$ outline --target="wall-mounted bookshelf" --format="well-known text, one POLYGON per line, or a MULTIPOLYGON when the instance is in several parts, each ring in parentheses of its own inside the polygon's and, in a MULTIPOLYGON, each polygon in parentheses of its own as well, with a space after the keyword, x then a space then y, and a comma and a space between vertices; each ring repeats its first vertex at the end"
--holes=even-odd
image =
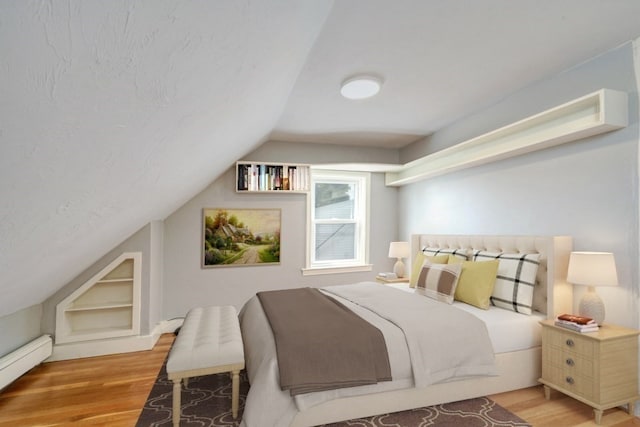
POLYGON ((310 165, 305 164, 283 163, 268 163, 260 162, 240 161, 236 163, 236 191, 240 193, 307 193, 310 189, 310 165))
POLYGON ((55 344, 138 335, 140 326, 141 253, 124 253, 95 275, 57 305, 56 328, 55 344))

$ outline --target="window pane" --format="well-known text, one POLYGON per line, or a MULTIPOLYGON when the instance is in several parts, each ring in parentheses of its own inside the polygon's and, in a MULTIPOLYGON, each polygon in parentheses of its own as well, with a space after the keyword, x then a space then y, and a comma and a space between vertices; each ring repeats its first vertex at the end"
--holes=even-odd
POLYGON ((355 206, 355 185, 346 183, 315 183, 315 219, 353 219, 355 206))
POLYGON ((316 225, 316 240, 315 257, 316 261, 347 260, 355 258, 355 224, 351 223, 349 224, 320 224, 316 225))

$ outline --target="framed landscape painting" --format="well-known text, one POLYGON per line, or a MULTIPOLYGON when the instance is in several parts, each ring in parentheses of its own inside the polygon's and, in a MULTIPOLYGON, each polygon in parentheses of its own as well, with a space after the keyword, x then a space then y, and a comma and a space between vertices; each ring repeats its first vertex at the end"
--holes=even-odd
POLYGON ((230 266, 248 266, 271 265, 280 264, 281 209, 245 209, 205 208, 203 211, 202 268, 230 266))

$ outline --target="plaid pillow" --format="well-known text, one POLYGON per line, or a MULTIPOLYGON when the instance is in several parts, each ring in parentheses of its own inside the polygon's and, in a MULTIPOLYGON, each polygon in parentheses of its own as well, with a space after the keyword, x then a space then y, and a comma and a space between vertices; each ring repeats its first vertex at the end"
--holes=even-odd
POLYGON ((453 255, 456 257, 466 261, 470 259, 469 252, 465 249, 454 249, 446 248, 446 249, 434 247, 424 247, 422 250, 423 254, 430 256, 436 256, 440 255, 449 254, 453 255))
POLYGON ((453 303, 455 292, 462 266, 461 264, 435 264, 425 261, 419 274, 416 286, 416 291, 421 294, 433 299, 451 304, 453 303))
POLYGON ((499 265, 496 280, 491 298, 491 305, 524 314, 532 314, 533 295, 538 267, 540 263, 540 254, 500 253, 496 253, 480 251, 474 251, 473 256, 473 261, 479 261, 497 259, 499 260, 499 265))

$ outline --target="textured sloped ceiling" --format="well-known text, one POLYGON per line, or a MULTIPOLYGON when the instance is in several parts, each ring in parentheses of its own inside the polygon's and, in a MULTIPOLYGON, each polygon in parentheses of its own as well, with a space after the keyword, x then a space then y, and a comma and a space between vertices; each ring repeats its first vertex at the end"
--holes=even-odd
POLYGON ((151 220, 166 217, 228 168, 230 164, 265 140, 282 111, 297 76, 333 3, 329 2, 284 1, 117 1, 113 0, 41 1, 5 0, 0 3, 0 316, 42 301, 101 256, 151 220))
POLYGON ((559 72, 640 35, 640 0, 335 0, 0 0, 0 316, 42 301, 142 226, 156 219, 163 219, 266 139, 400 147, 499 100, 522 87, 559 72), (378 98, 350 103, 337 94, 342 79, 359 72, 380 73, 385 82, 378 98))

